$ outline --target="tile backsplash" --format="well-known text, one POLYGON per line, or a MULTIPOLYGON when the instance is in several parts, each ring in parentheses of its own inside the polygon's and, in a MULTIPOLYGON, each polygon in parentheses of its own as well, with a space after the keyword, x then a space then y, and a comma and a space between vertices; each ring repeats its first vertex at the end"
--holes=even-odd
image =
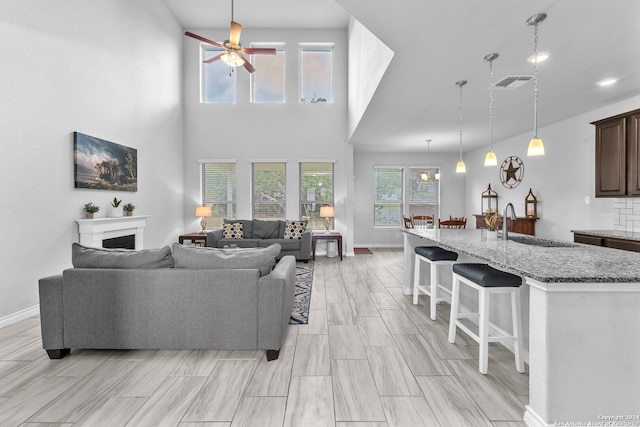
POLYGON ((628 232, 640 232, 640 198, 615 198, 613 204, 613 212, 614 230, 628 232))

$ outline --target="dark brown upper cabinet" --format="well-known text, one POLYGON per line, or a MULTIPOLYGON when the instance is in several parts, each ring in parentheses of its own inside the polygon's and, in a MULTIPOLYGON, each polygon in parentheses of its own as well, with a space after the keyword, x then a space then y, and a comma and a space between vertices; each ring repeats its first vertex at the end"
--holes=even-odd
POLYGON ((640 109, 593 122, 596 128, 595 176, 596 180, 595 197, 621 197, 640 196, 640 109))

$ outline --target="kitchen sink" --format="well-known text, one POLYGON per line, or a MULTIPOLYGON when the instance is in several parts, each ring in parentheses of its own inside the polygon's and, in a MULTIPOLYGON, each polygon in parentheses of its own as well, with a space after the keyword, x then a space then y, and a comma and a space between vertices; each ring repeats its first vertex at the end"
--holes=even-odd
POLYGON ((550 240, 538 238, 529 237, 521 236, 509 236, 508 240, 518 243, 535 246, 542 247, 577 247, 577 245, 567 242, 550 240))

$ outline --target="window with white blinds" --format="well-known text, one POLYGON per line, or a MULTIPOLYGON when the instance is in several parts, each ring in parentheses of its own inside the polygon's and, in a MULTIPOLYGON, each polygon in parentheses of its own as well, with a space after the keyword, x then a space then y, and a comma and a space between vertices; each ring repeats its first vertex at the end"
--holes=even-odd
POLYGON ((210 229, 222 228, 223 218, 236 219, 236 164, 231 162, 207 162, 201 164, 201 201, 202 205, 211 206, 212 215, 207 220, 209 230, 210 229))
POLYGON ((436 222, 439 217, 439 204, 440 196, 439 192, 440 186, 440 169, 433 167, 423 167, 419 168, 413 167, 409 167, 409 192, 408 197, 409 203, 409 209, 408 216, 421 215, 427 215, 433 217, 436 222))
POLYGON ((253 66, 261 72, 251 73, 251 102, 256 103, 283 103, 286 101, 285 96, 285 65, 286 59, 284 43, 251 43, 252 48, 276 48, 276 55, 251 55, 251 62, 253 66))
POLYGON ((252 165, 252 202, 253 218, 267 220, 286 219, 286 163, 274 162, 254 162, 252 165))
MULTIPOLYGON (((326 206, 334 206, 334 163, 330 162, 301 162, 299 175, 300 179, 300 218, 308 221, 307 228, 314 230, 324 230, 326 226, 325 219, 320 217, 320 208, 326 206)), ((334 229, 334 218, 329 218, 330 229, 334 229)))
POLYGON ((374 227, 390 227, 394 228, 403 225, 403 196, 404 169, 400 167, 375 167, 374 172, 374 189, 375 193, 374 208, 374 227))

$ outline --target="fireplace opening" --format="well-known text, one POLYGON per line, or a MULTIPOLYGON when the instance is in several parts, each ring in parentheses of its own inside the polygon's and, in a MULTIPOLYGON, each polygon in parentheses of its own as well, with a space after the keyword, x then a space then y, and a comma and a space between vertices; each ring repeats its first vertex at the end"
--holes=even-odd
POLYGON ((135 235, 131 235, 123 236, 103 240, 102 243, 104 248, 115 249, 113 248, 124 249, 130 249, 135 250, 135 235))

